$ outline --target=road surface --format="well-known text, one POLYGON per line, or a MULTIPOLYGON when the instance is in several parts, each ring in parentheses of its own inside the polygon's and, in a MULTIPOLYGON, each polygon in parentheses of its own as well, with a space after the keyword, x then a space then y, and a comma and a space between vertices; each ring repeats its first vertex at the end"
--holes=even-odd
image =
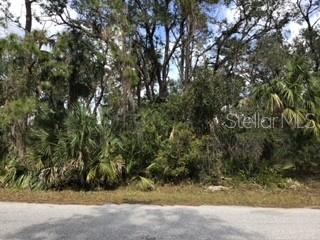
POLYGON ((81 240, 85 239, 92 240, 98 240, 102 239, 111 240, 163 240, 167 239, 178 240, 261 240, 267 239, 272 240, 320 240, 320 210, 312 209, 276 209, 237 207, 216 207, 212 206, 190 207, 178 206, 168 207, 145 205, 116 205, 94 206, 64 205, 33 204, 15 203, 0 203, 0 239, 7 240, 14 239, 29 240, 39 240, 46 239, 53 240, 72 239, 81 240))

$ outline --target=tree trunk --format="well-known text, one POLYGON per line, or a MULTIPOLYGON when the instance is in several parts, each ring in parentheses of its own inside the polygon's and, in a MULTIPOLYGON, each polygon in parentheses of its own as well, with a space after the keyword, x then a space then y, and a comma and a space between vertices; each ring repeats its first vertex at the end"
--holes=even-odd
POLYGON ((28 34, 31 32, 32 28, 32 3, 35 1, 31 0, 25 0, 26 17, 25 28, 25 33, 28 34))
POLYGON ((71 75, 69 79, 69 84, 68 84, 69 89, 68 98, 69 96, 68 103, 68 109, 72 109, 77 102, 78 100, 78 95, 76 86, 77 76, 77 71, 75 67, 74 68, 72 71, 71 75))
POLYGON ((168 73, 169 61, 168 63, 169 56, 170 38, 170 30, 168 25, 166 25, 165 28, 165 47, 164 58, 164 62, 162 68, 162 78, 159 82, 159 97, 161 101, 166 99, 168 95, 167 81, 168 73))
POLYGON ((180 26, 180 35, 182 36, 181 38, 183 42, 181 47, 180 62, 180 79, 182 84, 185 85, 185 44, 186 46, 185 37, 185 31, 184 27, 185 27, 184 21, 181 21, 180 26))
POLYGON ((193 14, 192 11, 188 18, 188 33, 186 41, 185 56, 185 71, 184 82, 185 86, 188 85, 191 79, 192 65, 192 56, 193 48, 192 43, 193 45, 194 26, 194 21, 193 14))
POLYGON ((11 128, 11 133, 13 141, 14 146, 17 152, 20 161, 21 160, 24 164, 25 162, 26 150, 25 137, 26 125, 27 127, 25 120, 18 120, 11 128))

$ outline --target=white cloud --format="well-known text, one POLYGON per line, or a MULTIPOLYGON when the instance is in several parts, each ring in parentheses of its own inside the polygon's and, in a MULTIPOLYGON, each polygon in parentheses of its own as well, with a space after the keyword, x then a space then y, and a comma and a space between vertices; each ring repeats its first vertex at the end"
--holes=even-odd
POLYGON ((220 10, 224 11, 224 15, 228 23, 230 23, 234 22, 238 19, 239 15, 240 14, 238 9, 235 9, 237 8, 233 6, 227 7, 224 6, 220 8, 222 9, 220 10))
POLYGON ((304 26, 296 22, 290 22, 284 30, 285 30, 284 34, 286 38, 289 43, 292 43, 295 38, 297 37, 304 26))

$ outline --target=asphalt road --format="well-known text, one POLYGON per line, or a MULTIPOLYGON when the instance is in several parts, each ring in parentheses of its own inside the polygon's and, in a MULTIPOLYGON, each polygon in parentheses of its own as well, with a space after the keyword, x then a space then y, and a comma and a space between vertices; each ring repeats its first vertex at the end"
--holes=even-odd
POLYGON ((62 205, 7 203, 0 203, 0 239, 7 240, 11 239, 36 240, 48 239, 53 240, 72 239, 81 240, 85 239, 92 240, 97 239, 118 240, 158 240, 162 239, 193 240, 258 240, 263 239, 278 240, 320 240, 320 210, 304 209, 273 209, 238 207, 216 207, 212 206, 192 207, 184 207, 180 206, 168 207, 141 205, 116 205, 94 206, 62 205))

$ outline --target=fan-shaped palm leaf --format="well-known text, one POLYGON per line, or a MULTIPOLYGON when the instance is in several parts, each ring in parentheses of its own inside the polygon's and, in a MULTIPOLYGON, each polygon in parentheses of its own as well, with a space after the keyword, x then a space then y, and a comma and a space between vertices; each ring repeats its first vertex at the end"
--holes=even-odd
POLYGON ((267 107, 269 111, 273 112, 277 112, 275 111, 282 109, 283 107, 284 106, 282 101, 278 94, 274 93, 273 93, 269 95, 271 96, 270 97, 267 103, 267 107))
POLYGON ((142 191, 151 191, 155 189, 155 185, 153 181, 152 179, 151 181, 151 179, 140 176, 139 176, 135 178, 134 177, 133 182, 137 188, 138 189, 142 191))
POLYGON ((297 127, 302 127, 305 121, 305 115, 302 110, 287 108, 283 111, 282 115, 283 117, 289 125, 297 127))

